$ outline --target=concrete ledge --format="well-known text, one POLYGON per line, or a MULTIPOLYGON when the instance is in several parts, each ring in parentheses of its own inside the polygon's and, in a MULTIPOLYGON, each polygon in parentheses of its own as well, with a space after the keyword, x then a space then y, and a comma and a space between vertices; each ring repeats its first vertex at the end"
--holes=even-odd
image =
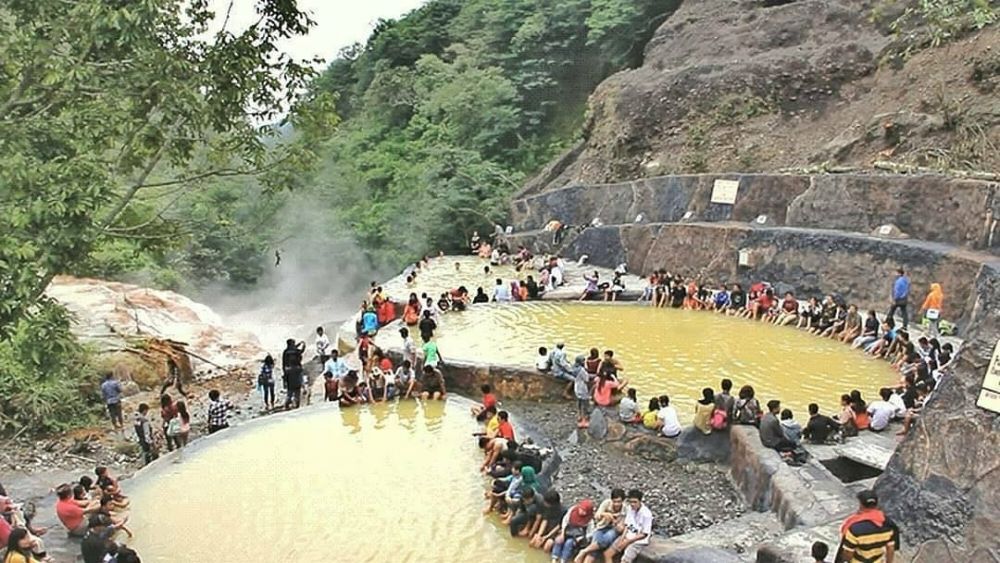
POLYGON ((757 511, 773 511, 782 523, 789 529, 800 525, 813 526, 846 516, 857 507, 852 493, 824 467, 814 460, 800 467, 792 467, 786 464, 775 451, 765 447, 760 443, 758 429, 748 426, 734 426, 730 432, 732 452, 730 460, 732 477, 748 504, 757 511))

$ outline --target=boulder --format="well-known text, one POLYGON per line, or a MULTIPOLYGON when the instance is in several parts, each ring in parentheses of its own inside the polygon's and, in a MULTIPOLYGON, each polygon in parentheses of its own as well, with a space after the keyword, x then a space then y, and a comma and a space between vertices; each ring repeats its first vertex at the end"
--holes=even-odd
POLYGON ((729 460, 731 450, 729 430, 714 431, 710 434, 706 435, 693 427, 687 427, 677 439, 676 453, 678 458, 687 461, 727 463, 729 460))

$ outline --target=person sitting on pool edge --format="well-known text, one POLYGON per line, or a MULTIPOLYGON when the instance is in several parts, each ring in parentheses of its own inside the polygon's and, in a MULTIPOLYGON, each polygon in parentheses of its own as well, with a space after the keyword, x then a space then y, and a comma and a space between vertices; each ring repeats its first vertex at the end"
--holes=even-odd
POLYGON ((487 436, 488 442, 486 442, 484 447, 486 459, 481 467, 481 472, 488 472, 492 466, 496 463, 501 454, 509 449, 516 448, 515 432, 513 426, 509 421, 509 412, 500 410, 497 414, 497 423, 495 435, 491 436, 488 429, 487 436))
POLYGON ((487 409, 491 406, 497 407, 497 398, 492 392, 492 387, 488 384, 483 384, 481 387, 481 391, 483 395, 482 403, 473 405, 470 409, 472 415, 480 422, 484 422, 487 409))
POLYGON ((642 414, 638 405, 637 394, 636 389, 630 387, 626 392, 626 397, 622 398, 619 404, 619 420, 624 423, 629 424, 637 424, 642 422, 642 414))
POLYGON ((423 368, 423 390, 420 396, 425 400, 431 399, 438 400, 443 400, 446 396, 446 387, 443 375, 439 369, 435 365, 425 364, 423 368))
POLYGON ((668 395, 661 395, 659 398, 659 410, 657 413, 658 426, 664 437, 671 438, 676 438, 680 436, 682 429, 676 409, 670 405, 670 400, 668 395))

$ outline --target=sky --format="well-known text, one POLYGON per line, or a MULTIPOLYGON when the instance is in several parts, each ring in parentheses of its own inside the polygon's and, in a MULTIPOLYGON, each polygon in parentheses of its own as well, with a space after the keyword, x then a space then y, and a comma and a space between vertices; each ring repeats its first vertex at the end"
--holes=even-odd
MULTIPOLYGON (((290 38, 284 42, 283 49, 295 59, 309 59, 318 56, 328 62, 334 59, 340 49, 356 42, 363 42, 370 34, 378 18, 389 19, 396 18, 422 5, 426 0, 298 0, 299 9, 308 12, 316 23, 307 36, 290 38)), ((256 0, 234 0, 228 29, 242 28, 254 21, 256 0)), ((223 18, 230 0, 212 0, 211 4, 219 18, 223 18)))

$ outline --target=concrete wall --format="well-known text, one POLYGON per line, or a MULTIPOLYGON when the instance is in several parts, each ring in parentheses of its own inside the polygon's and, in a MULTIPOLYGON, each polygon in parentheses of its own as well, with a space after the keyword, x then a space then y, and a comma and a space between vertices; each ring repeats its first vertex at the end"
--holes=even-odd
MULTIPOLYGON (((762 280, 789 285, 800 298, 838 292, 849 302, 880 311, 887 309, 889 292, 897 267, 905 267, 914 283, 910 312, 918 308, 931 282, 942 283, 946 294, 943 316, 964 329, 976 304, 976 280, 985 269, 1000 270, 1000 258, 937 244, 910 240, 894 240, 841 232, 717 223, 665 223, 588 228, 562 248, 563 255, 571 257, 587 254, 593 264, 604 265, 627 262, 631 271, 642 274, 662 267, 672 272, 695 276, 714 283, 749 283, 762 280), (751 265, 745 268, 738 265, 739 250, 749 251, 751 265)), ((551 237, 548 233, 530 232, 514 236, 515 241, 543 250, 551 248, 551 237)))
POLYGON ((689 220, 701 222, 750 222, 760 215, 767 215, 771 225, 833 230, 870 234, 882 225, 893 224, 911 238, 1000 253, 1000 233, 996 224, 1000 216, 1000 184, 982 181, 953 179, 943 176, 839 175, 790 175, 724 174, 655 177, 626 183, 595 185, 574 185, 517 199, 511 205, 513 225, 521 232, 540 229, 553 218, 569 224, 586 225, 598 217, 604 225, 632 224, 639 213, 650 223, 678 222, 690 211, 689 220), (710 202, 714 181, 721 178, 741 181, 735 205, 714 204, 710 202))

